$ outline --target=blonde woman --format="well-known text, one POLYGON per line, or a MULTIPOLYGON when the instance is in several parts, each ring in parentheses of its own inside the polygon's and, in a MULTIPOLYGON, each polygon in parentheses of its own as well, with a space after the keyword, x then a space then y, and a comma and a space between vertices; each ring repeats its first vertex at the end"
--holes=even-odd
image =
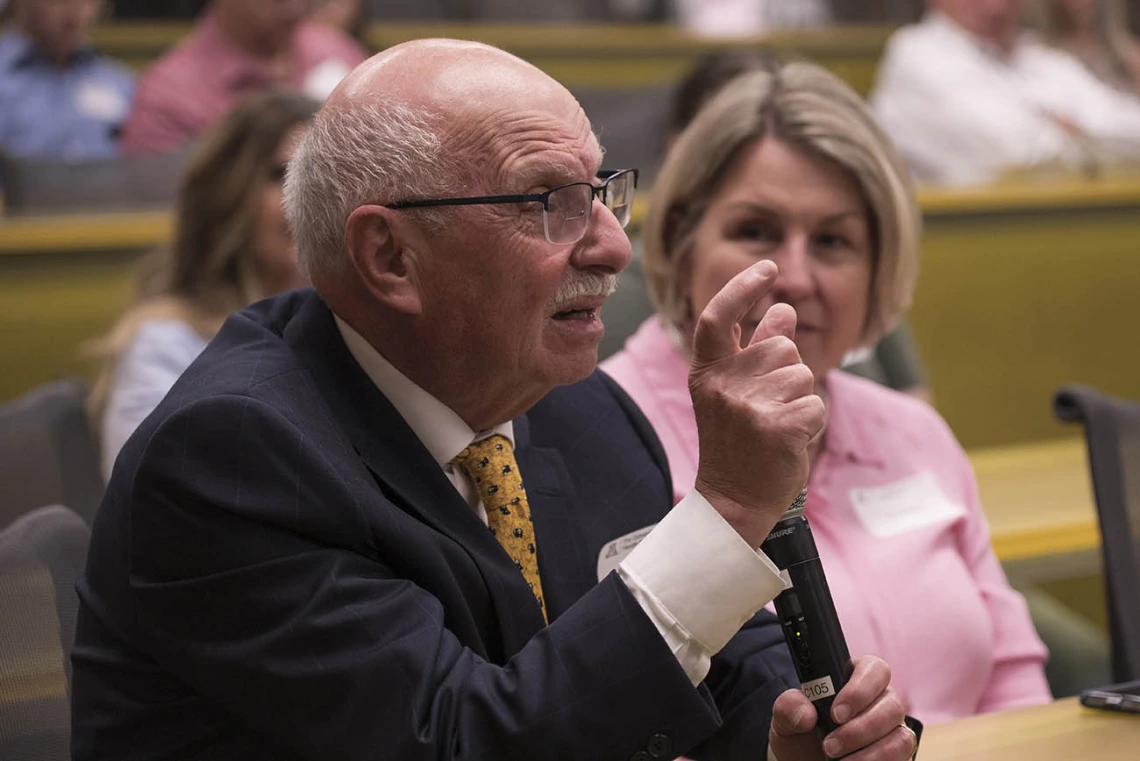
POLYGON ((304 97, 272 90, 243 101, 207 136, 189 166, 178 197, 172 246, 141 262, 135 302, 96 348, 104 361, 92 393, 92 416, 100 434, 104 476, 108 478, 119 450, 140 422, 151 412, 181 374, 200 353, 228 315, 260 298, 304 284, 296 267, 296 254, 282 207, 282 184, 286 162, 317 105, 304 97))
POLYGON ((920 220, 916 199, 901 160, 861 99, 837 78, 815 65, 794 63, 775 70, 747 73, 729 83, 708 103, 671 149, 656 183, 644 231, 644 267, 658 315, 644 323, 620 352, 602 364, 642 408, 665 446, 676 498, 693 488, 698 454, 697 428, 687 384, 694 318, 733 276, 763 258, 780 268, 772 294, 741 320, 741 342, 746 343, 771 303, 786 302, 796 310, 795 344, 827 406, 828 426, 809 451, 811 465, 807 511, 852 654, 873 653, 892 664, 893 682, 912 714, 926 723, 1051 700, 1043 669, 1046 651, 1032 626, 1023 598, 1010 588, 993 552, 969 462, 945 423, 927 403, 837 370, 847 352, 872 344, 894 326, 910 301, 917 273, 920 220))

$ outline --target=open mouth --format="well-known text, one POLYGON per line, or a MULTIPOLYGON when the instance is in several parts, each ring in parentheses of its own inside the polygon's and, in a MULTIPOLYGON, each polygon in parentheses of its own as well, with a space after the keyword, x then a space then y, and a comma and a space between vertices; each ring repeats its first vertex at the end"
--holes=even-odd
POLYGON ((598 308, 589 308, 587 309, 573 309, 557 312, 552 316, 556 320, 587 320, 596 317, 598 312, 598 308))
POLYGON ((556 320, 564 321, 591 320, 597 318, 599 311, 604 303, 606 297, 586 297, 577 298, 565 303, 557 305, 552 317, 556 320))

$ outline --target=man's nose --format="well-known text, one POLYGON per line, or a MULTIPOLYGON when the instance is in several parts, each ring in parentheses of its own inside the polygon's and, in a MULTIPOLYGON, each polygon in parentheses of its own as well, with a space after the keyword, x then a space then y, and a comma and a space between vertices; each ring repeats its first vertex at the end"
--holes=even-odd
POLYGON ((570 261, 580 269, 598 268, 617 274, 629 265, 631 257, 631 246, 628 237, 613 212, 599 200, 595 199, 588 228, 582 240, 577 243, 570 261))

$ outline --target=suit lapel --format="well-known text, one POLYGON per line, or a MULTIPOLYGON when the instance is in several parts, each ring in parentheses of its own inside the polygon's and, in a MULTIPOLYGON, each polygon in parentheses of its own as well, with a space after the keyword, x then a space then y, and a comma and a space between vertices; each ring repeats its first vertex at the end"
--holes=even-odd
POLYGON ((533 446, 530 434, 530 420, 525 416, 514 421, 517 461, 524 478, 538 545, 539 566, 548 613, 553 618, 558 616, 596 584, 592 566, 588 562, 590 550, 577 522, 580 516, 576 506, 577 493, 563 456, 556 448, 533 446))
MULTIPOLYGON (((426 448, 350 354, 330 312, 315 292, 303 305, 285 333, 285 339, 309 369, 338 422, 388 498, 461 546, 480 570, 498 620, 504 655, 508 658, 544 626, 538 603, 526 604, 533 599, 523 578, 502 548, 456 490, 426 448)), ((530 479, 527 469, 520 464, 524 479, 530 479)))

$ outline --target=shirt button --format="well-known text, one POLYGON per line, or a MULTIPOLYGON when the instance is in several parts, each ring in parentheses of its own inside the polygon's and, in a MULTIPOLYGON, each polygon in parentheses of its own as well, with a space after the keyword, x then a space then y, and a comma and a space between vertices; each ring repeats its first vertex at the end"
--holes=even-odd
POLYGON ((667 759, 673 757, 671 741, 667 735, 657 733, 651 736, 647 744, 647 749, 650 756, 654 759, 667 759))

